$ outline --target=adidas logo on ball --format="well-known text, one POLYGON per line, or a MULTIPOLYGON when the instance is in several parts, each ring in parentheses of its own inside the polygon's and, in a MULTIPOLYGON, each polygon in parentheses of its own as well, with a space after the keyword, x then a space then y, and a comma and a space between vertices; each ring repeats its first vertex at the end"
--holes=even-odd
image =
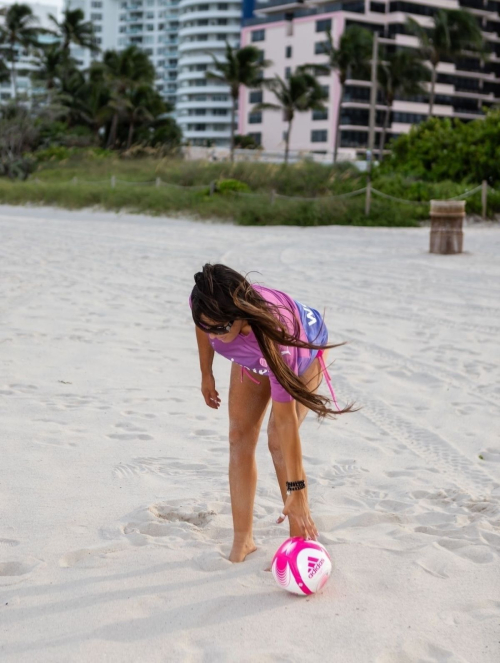
POLYGON ((311 557, 308 557, 308 570, 309 568, 308 577, 312 578, 319 569, 320 569, 324 562, 324 559, 320 559, 311 557))

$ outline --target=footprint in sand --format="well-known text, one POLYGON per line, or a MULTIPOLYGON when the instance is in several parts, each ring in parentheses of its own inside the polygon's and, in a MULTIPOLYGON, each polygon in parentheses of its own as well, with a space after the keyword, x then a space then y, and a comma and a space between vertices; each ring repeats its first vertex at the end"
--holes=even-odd
POLYGON ((495 462, 500 463, 500 447, 497 448, 491 447, 485 450, 480 452, 479 455, 480 459, 484 461, 495 462))
MULTIPOLYGON (((173 500, 167 503, 157 503, 138 509, 133 515, 133 521, 129 520, 118 528, 119 533, 126 536, 132 545, 144 545, 151 543, 168 547, 173 541, 177 547, 183 544, 193 546, 193 539, 202 542, 207 538, 203 531, 217 514, 214 510, 208 508, 206 503, 200 504, 193 500, 173 500)), ((108 535, 110 539, 116 536, 116 531, 111 529, 108 535)))
POLYGON ((463 604, 456 609, 451 611, 443 611, 437 616, 448 624, 454 626, 463 624, 465 619, 472 619, 476 621, 484 621, 492 619, 500 620, 500 601, 492 599, 485 599, 477 602, 463 604))
POLYGON ((8 561, 0 562, 0 586, 12 585, 21 582, 25 579, 36 569, 41 566, 45 566, 47 564, 42 560, 30 557, 20 561, 8 561))
POLYGON ((59 566, 63 568, 68 568, 76 566, 84 568, 98 568, 108 566, 109 559, 112 554, 128 548, 130 546, 126 543, 118 542, 113 542, 112 544, 104 546, 98 546, 85 549, 81 549, 67 553, 59 558, 59 566))

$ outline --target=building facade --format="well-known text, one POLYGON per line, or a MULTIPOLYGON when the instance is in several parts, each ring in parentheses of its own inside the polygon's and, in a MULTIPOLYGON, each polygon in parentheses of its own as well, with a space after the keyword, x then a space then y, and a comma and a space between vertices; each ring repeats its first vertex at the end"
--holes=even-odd
MULTIPOLYGON (((36 59, 28 50, 16 45, 16 50, 15 65, 17 73, 17 92, 19 98, 27 99, 31 99, 33 95, 42 90, 37 90, 36 86, 31 77, 32 73, 36 70, 37 66, 36 59)), ((42 28, 53 29, 53 25, 49 19, 50 13, 57 18, 59 11, 57 5, 45 3, 29 3, 34 15, 38 20, 35 25, 42 28)), ((10 81, 0 83, 0 103, 7 103, 14 98, 15 94, 14 89, 14 83, 12 77, 10 81)), ((5 43, 0 46, 0 57, 3 57, 8 67, 12 69, 12 65, 8 58, 7 50, 8 48, 5 43)), ((49 35, 39 35, 39 43, 49 43, 55 39, 49 35)), ((8 9, 11 4, 0 2, 0 9, 8 9)), ((4 17, 0 14, 0 26, 4 21, 4 17)))
MULTIPOLYGON (((333 3, 325 0, 297 1, 273 0, 253 11, 252 18, 244 20, 240 45, 252 44, 262 50, 262 56, 274 63, 266 72, 266 78, 277 74, 284 79, 298 66, 307 63, 325 63, 326 30, 330 29, 336 46, 346 27, 356 24, 378 33, 379 43, 390 49, 418 47, 418 39, 407 33, 405 26, 407 16, 411 16, 424 26, 431 26, 431 15, 439 8, 451 9, 464 8, 476 15, 491 53, 486 63, 475 57, 462 58, 455 63, 442 61, 438 66, 434 115, 441 117, 455 117, 468 121, 484 115, 484 108, 500 103, 500 2, 496 0, 413 0, 409 2, 394 0, 356 0, 333 3)), ((290 149, 326 153, 333 152, 340 90, 337 73, 333 72, 317 78, 329 97, 325 103, 326 110, 297 114, 292 127, 290 149)), ((345 86, 343 103, 340 109, 340 135, 339 154, 365 153, 368 141, 370 81, 348 79, 345 86)), ((255 112, 252 106, 261 101, 274 103, 273 93, 267 91, 242 89, 239 101, 239 133, 252 135, 267 150, 283 151, 286 125, 280 113, 273 111, 255 112)), ((388 138, 407 132, 412 125, 427 118, 429 107, 427 98, 395 99, 388 131, 388 138)), ((380 94, 377 103, 375 145, 379 143, 386 107, 380 94)))
MULTIPOLYGON (((232 46, 238 46, 241 26, 241 0, 234 0, 226 2, 201 2, 197 0, 70 0, 71 8, 82 8, 85 18, 93 22, 98 44, 102 50, 111 49, 121 50, 133 44, 144 50, 150 57, 156 69, 156 86, 166 100, 175 108, 174 115, 182 129, 184 138, 194 145, 228 145, 230 133, 230 113, 231 103, 228 87, 206 79, 206 72, 213 61, 212 54, 219 59, 224 59, 226 39, 232 46)), ((84 49, 72 46, 72 53, 82 67, 88 66, 92 58, 100 57, 84 49)))
MULTIPOLYGON (((97 43, 102 51, 110 49, 122 50, 131 45, 136 45, 147 53, 155 67, 156 75, 155 86, 165 99, 174 106, 176 101, 178 58, 179 0, 69 0, 68 5, 73 9, 80 8, 84 12, 85 20, 90 20, 93 25, 97 43)), ((99 54, 91 54, 88 49, 83 49, 72 45, 72 54, 82 67, 88 67, 92 59, 100 58, 99 54)))
POLYGON ((213 56, 220 60, 225 60, 226 40, 233 48, 239 45, 241 22, 241 1, 230 0, 226 2, 200 2, 200 0, 180 0, 179 41, 179 66, 176 113, 176 120, 182 128, 184 139, 195 145, 229 146, 231 119, 231 99, 228 86, 215 81, 207 80, 206 73, 213 64, 213 56))

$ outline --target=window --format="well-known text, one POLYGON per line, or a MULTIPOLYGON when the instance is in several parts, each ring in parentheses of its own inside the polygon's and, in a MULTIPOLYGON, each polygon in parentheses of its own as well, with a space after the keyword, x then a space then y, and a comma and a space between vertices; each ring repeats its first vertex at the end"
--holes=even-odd
POLYGON ((102 25, 94 25, 94 32, 102 32, 102 25))
POLYGON ((248 133, 248 136, 254 140, 256 144, 260 146, 262 143, 262 134, 260 133, 248 133))
POLYGON ((91 13, 91 20, 94 21, 98 20, 102 20, 102 13, 91 13))
POLYGON ((291 74, 291 69, 290 67, 286 67, 285 70, 285 79, 289 79, 291 74))
POLYGON ((321 86, 321 88, 324 94, 324 99, 329 99, 329 86, 327 85, 323 85, 325 86, 321 86))
POLYGON ((249 102, 252 103, 262 103, 263 98, 263 94, 261 90, 257 90, 259 91, 251 91, 249 95, 249 102))
POLYGON ((146 12, 146 19, 149 20, 154 20, 154 12, 146 12))
POLYGON ((292 57, 292 46, 286 46, 285 53, 285 57, 288 58, 292 57))
POLYGON ((228 3, 218 3, 217 5, 217 9, 223 11, 228 9, 228 3))
POLYGON ((250 124, 257 124, 262 122, 262 113, 260 112, 256 112, 254 113, 249 113, 248 118, 249 125, 250 124))
POLYGON ((326 142, 327 140, 327 130, 312 130, 311 133, 311 142, 326 142))
POLYGON ((375 12, 381 13, 385 13, 385 10, 386 6, 384 3, 380 2, 370 2, 370 11, 375 12))
POLYGON ((312 113, 312 120, 327 120, 328 118, 328 109, 324 109, 326 110, 313 110, 312 113))
POLYGON ((225 116, 228 114, 228 110, 226 109, 220 109, 216 108, 212 110, 212 114, 214 115, 221 116, 225 116))
POLYGON ((154 24, 147 24, 146 27, 147 31, 154 31, 154 24))
POLYGON ((328 30, 331 30, 332 24, 332 23, 331 19, 322 19, 316 21, 316 32, 324 32, 328 30))
POLYGON ((324 54, 328 52, 328 43, 327 41, 323 41, 321 42, 316 42, 315 44, 314 53, 317 54, 324 54))
POLYGON ((264 41, 265 39, 265 31, 266 30, 262 29, 260 30, 256 30, 251 33, 251 41, 254 42, 264 41))
POLYGON ((94 0, 91 3, 91 7, 97 9, 102 8, 102 1, 98 1, 94 0))

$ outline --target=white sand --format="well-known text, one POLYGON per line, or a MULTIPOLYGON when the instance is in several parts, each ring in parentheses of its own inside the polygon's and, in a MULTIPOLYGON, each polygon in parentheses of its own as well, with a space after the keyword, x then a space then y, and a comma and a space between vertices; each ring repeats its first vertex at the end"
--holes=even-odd
POLYGON ((427 254, 429 229, 317 228, 247 228, 147 217, 29 208, 0 207, 0 274, 1 442, 0 481, 0 661, 5 662, 245 662, 334 661, 338 663, 497 663, 500 659, 500 574, 499 319, 500 229, 467 228, 464 255, 438 256, 427 254), (325 305, 332 341, 351 341, 335 352, 332 379, 340 404, 355 398, 363 410, 320 425, 310 414, 301 430, 305 466, 309 479, 311 512, 336 565, 323 592, 308 599, 282 591, 264 569, 287 534, 287 524, 275 525, 281 500, 264 429, 257 450, 259 474, 254 521, 258 551, 236 566, 226 560, 233 539, 228 482, 228 430, 227 405, 229 362, 217 356, 214 369, 223 404, 219 412, 207 408, 202 399, 195 336, 187 301, 196 272, 205 261, 225 263, 241 271, 260 270, 256 278, 322 310, 325 305))

